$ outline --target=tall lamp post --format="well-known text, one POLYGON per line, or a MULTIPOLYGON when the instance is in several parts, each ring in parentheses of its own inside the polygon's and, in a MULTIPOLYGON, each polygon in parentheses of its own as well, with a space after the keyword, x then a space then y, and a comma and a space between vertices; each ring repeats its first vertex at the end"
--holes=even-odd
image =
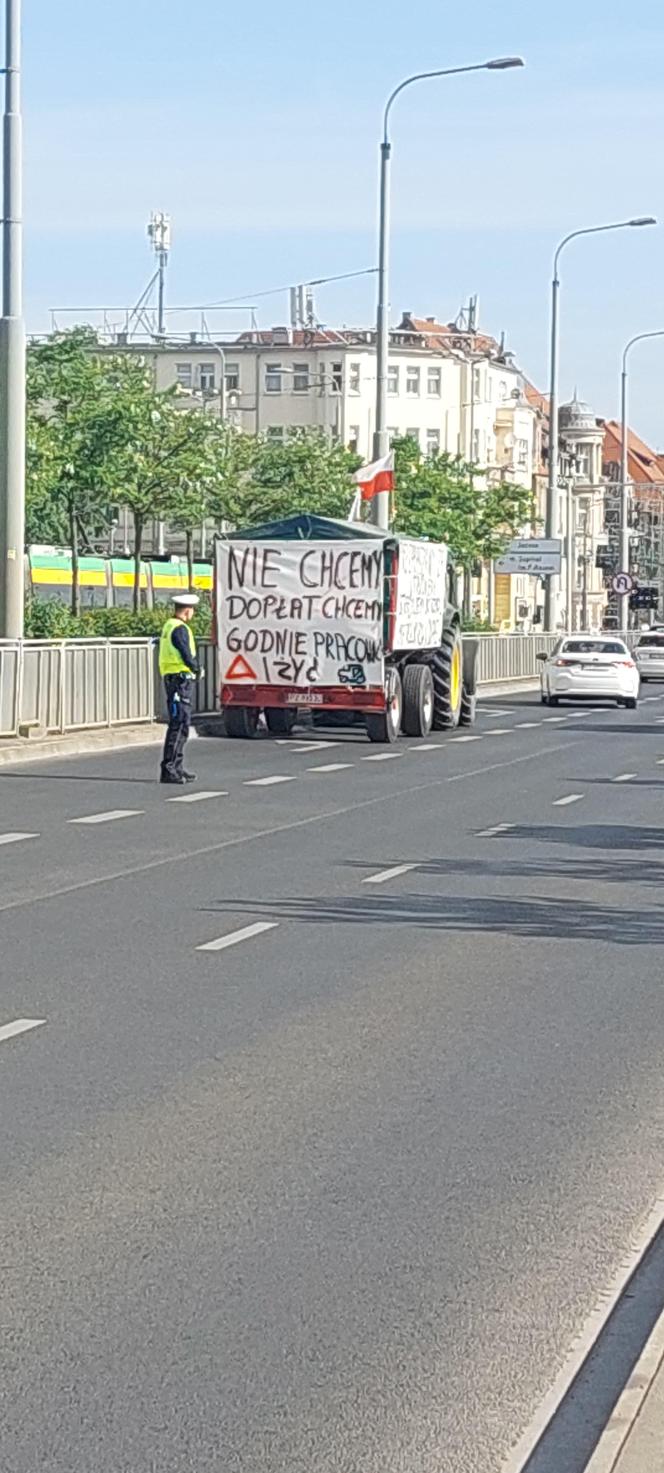
MULTIPOLYGON (((559 362, 558 339, 559 296, 560 282, 558 274, 559 259, 564 248, 572 240, 580 237, 628 228, 657 224, 655 217, 637 217, 628 220, 579 229, 570 233, 559 243, 554 256, 551 296, 549 419, 549 449, 546 512, 546 538, 556 538, 558 528, 558 366, 559 362)), ((545 594, 545 630, 551 632, 555 626, 555 607, 556 579, 551 575, 547 580, 545 594)))
MULTIPOLYGON (((387 367, 389 351, 389 224, 391 143, 389 137, 389 121, 391 109, 398 95, 414 83, 430 79, 484 70, 503 70, 524 66, 523 60, 519 56, 494 59, 484 63, 429 71, 408 76, 391 92, 385 107, 380 155, 379 230, 377 327, 377 369, 375 427, 373 442, 373 459, 380 459, 388 453, 389 447, 386 421, 387 413, 387 367)), ((371 501, 372 521, 382 529, 389 525, 389 492, 379 492, 371 501)))
MULTIPOLYGON (((637 343, 647 339, 664 337, 664 330, 654 330, 635 335, 626 343, 622 356, 621 391, 621 468, 620 491, 620 570, 628 574, 630 569, 628 511, 628 406, 627 402, 628 386, 628 376, 627 361, 630 350, 637 343)), ((626 631, 628 624, 629 594, 620 594, 619 599, 619 628, 626 631)))
POLYGON ((5 98, 3 128, 2 309, 0 320, 0 637, 19 640, 23 635, 24 597, 25 395, 25 336, 22 294, 22 127, 20 93, 21 39, 21 0, 5 0, 5 98))

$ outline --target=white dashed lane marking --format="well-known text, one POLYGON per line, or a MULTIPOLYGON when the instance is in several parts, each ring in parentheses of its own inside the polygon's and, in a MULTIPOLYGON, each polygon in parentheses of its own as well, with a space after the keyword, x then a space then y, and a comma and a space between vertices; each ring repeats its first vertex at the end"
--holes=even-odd
POLYGON ((583 798, 583 794, 575 793, 577 794, 571 794, 554 801, 552 806, 567 806, 581 800, 583 798))
POLYGON ((68 820, 69 823, 81 825, 92 825, 101 824, 135 816, 142 816, 144 810, 112 810, 104 812, 68 820))
POLYGON ((511 729, 503 728, 494 728, 484 734, 487 737, 492 737, 497 735, 501 735, 510 734, 511 729))
POLYGON ((304 752, 308 752, 332 748, 339 744, 329 740, 295 740, 283 739, 277 739, 277 744, 286 745, 290 751, 295 753, 304 752))
POLYGON ((223 797, 228 795, 227 791, 203 791, 184 794, 169 798, 166 801, 170 803, 195 803, 223 797))
POLYGON ((549 723, 558 723, 563 722, 570 719, 569 715, 564 715, 552 716, 544 718, 545 721, 549 723))
POLYGON ((520 722, 515 724, 515 729, 534 729, 538 727, 542 723, 538 721, 536 722, 526 721, 524 722, 520 722))
MULTIPOLYGON (((469 734, 467 735, 457 736, 452 739, 456 744, 463 743, 474 742, 482 740, 482 735, 473 735, 469 734)), ((488 734, 496 734, 495 732, 488 734)))
POLYGON ((0 1026, 0 1042, 7 1040, 38 1027, 43 1026, 46 1020, 42 1019, 19 1018, 7 1024, 0 1026))
POLYGON ((220 951, 250 939, 277 927, 277 922, 263 922, 257 922, 198 946, 197 951, 212 952, 220 951))
POLYGON ((320 764, 314 767, 308 768, 307 771, 315 773, 317 772, 328 773, 350 769, 354 764, 350 763, 340 762, 334 763, 320 764))
POLYGON ((16 832, 8 832, 10 833, 0 834, 0 845, 7 845, 39 837, 39 835, 34 833, 16 832))
POLYGON ((625 783, 630 781, 635 778, 636 778, 637 774, 632 772, 633 773, 625 773, 618 775, 612 779, 612 782, 617 783, 625 783))
POLYGON ((398 752, 387 752, 385 753, 377 753, 362 758, 363 761, 369 761, 378 762, 400 757, 402 754, 398 752))
POLYGON ((364 878, 362 883, 369 884, 380 884, 404 874, 418 867, 415 863, 408 863, 393 867, 364 878))
POLYGON ((268 776, 245 781, 244 785, 253 786, 271 786, 291 782, 296 780, 294 776, 290 775, 276 775, 268 776))
POLYGON ((425 752, 439 751, 443 749, 443 743, 417 743, 419 744, 408 747, 408 751, 418 753, 425 752))
POLYGON ((477 832, 476 837, 492 837, 509 831, 514 828, 514 825, 510 823, 502 823, 477 832))

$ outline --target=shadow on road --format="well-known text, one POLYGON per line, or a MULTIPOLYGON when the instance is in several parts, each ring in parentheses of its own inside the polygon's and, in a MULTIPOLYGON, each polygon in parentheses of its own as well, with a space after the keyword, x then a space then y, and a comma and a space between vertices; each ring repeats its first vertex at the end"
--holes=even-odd
POLYGON ((266 918, 318 925, 380 926, 383 930, 401 927, 430 931, 498 935, 527 939, 560 939, 568 942, 601 941, 622 946, 662 946, 664 942, 664 915, 649 909, 624 908, 598 902, 536 896, 525 898, 477 896, 435 896, 412 892, 405 895, 346 897, 332 901, 313 897, 287 898, 272 904, 254 900, 221 902, 203 909, 209 913, 249 914, 254 918, 266 918))

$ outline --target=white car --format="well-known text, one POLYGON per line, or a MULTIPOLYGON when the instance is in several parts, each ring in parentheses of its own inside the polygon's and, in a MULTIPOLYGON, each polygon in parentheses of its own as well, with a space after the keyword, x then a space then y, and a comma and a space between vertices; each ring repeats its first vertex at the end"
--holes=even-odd
POLYGON ((562 699, 580 699, 614 700, 619 704, 634 710, 637 705, 640 681, 639 670, 626 644, 620 639, 609 637, 578 637, 568 636, 560 639, 550 654, 539 654, 537 658, 542 661, 541 682, 541 699, 543 704, 555 706, 562 699))
POLYGON ((664 629, 646 631, 640 636, 634 650, 634 655, 642 682, 653 679, 664 680, 664 629))

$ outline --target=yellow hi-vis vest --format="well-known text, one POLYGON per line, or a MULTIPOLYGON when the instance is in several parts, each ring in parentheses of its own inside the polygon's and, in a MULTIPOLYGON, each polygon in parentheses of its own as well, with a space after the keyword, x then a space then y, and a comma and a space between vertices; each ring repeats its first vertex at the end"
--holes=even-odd
POLYGON ((166 621, 161 633, 159 651, 159 670, 161 676, 182 673, 191 673, 171 639, 174 629, 180 627, 185 629, 188 636, 190 651, 193 659, 196 654, 196 644, 194 636, 188 624, 181 620, 174 617, 166 621))

